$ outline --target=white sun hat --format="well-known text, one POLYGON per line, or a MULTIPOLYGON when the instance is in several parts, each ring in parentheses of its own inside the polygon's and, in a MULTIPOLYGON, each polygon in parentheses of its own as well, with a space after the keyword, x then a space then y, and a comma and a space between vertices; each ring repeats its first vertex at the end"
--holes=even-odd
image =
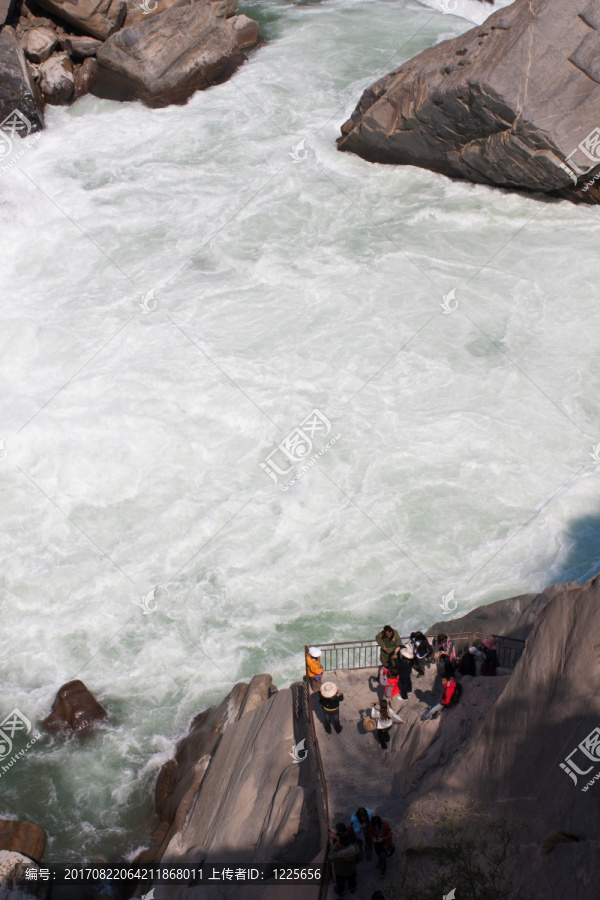
POLYGON ((312 646, 308 648, 309 656, 318 658, 321 654, 321 650, 318 647, 312 646))

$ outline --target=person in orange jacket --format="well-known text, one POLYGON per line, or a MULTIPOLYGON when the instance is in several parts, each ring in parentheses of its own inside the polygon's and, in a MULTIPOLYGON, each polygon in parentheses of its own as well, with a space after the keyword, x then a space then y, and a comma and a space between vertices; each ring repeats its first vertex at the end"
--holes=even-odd
POLYGON ((320 691, 322 677, 324 670, 320 662, 321 650, 314 646, 310 646, 306 658, 306 667, 310 685, 313 692, 320 691))

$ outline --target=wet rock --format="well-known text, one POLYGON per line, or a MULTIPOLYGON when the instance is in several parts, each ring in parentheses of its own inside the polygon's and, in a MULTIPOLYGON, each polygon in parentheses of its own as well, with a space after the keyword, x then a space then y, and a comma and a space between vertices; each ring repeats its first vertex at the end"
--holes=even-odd
POLYGON ((238 15, 231 19, 231 25, 236 43, 239 49, 244 49, 253 46, 258 42, 259 36, 259 27, 258 22, 244 15, 238 15))
POLYGON ((570 199, 598 202, 600 192, 586 188, 592 171, 600 165, 600 147, 598 143, 598 110, 600 106, 600 22, 597 0, 519 0, 489 17, 483 27, 479 26, 458 37, 429 48, 372 85, 364 93, 350 120, 343 125, 338 149, 353 152, 370 161, 418 166, 457 178, 490 185, 556 194, 570 199))
POLYGON ((49 28, 41 27, 28 29, 23 35, 21 41, 25 55, 30 60, 35 63, 41 63, 50 57, 56 48, 58 43, 58 39, 54 30, 49 28))
POLYGON ((89 93, 89 87, 95 70, 96 62, 92 57, 87 57, 82 64, 75 69, 74 76, 75 81, 74 88, 74 94, 73 99, 77 100, 89 93))
POLYGON ((60 19, 74 26, 85 34, 104 40, 121 26, 124 21, 127 7, 124 0, 39 0, 40 6, 52 13, 60 19))
POLYGON ((71 61, 67 55, 56 55, 43 62, 39 67, 39 84, 44 100, 51 105, 67 105, 74 94, 74 80, 73 67, 71 61))
POLYGON ((78 58, 87 58, 95 55, 102 45, 102 41, 91 37, 70 35, 64 38, 64 48, 71 57, 78 58))
POLYGON ((46 842, 46 833, 43 828, 35 823, 4 819, 0 819, 0 850, 16 852, 38 862, 43 858, 46 842))
POLYGON ((141 100, 149 106, 160 107, 175 103, 184 103, 195 91, 226 80, 245 59, 235 34, 235 18, 226 19, 226 4, 181 1, 147 21, 131 26, 112 36, 97 53, 98 67, 90 90, 98 96, 118 100, 141 100))
POLYGON ((67 683, 60 688, 53 703, 51 713, 43 722, 44 727, 51 732, 62 732, 81 733, 89 730, 108 717, 108 713, 98 702, 81 680, 74 680, 67 683))
MULTIPOLYGON (((19 135, 24 136, 43 127, 43 104, 38 90, 28 68, 22 48, 15 32, 10 26, 5 26, 0 32, 0 126, 5 135, 10 128, 9 141, 19 135), (19 113, 15 119, 11 119, 15 114, 15 110, 19 113), (14 122, 14 130, 11 126, 10 122, 14 122), (18 117, 23 117, 24 121, 18 117)), ((6 140, 3 145, 6 149, 6 140)))

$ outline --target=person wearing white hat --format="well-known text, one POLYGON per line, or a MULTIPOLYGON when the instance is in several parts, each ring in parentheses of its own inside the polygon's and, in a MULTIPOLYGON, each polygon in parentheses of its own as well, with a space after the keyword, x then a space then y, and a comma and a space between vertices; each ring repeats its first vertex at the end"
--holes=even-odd
POLYGON ((331 734, 331 724, 333 723, 336 733, 340 733, 342 730, 339 717, 339 704, 344 699, 343 695, 338 689, 336 684, 332 682, 324 682, 320 692, 319 701, 323 708, 324 714, 324 725, 326 733, 331 734))
POLYGON ((324 670, 320 662, 321 650, 315 646, 309 646, 306 656, 306 670, 312 692, 320 691, 322 677, 324 670))
POLYGON ((412 692, 412 686, 411 675, 414 662, 414 651, 411 645, 399 647, 394 654, 394 661, 393 666, 399 671, 399 681, 400 693, 402 700, 408 700, 408 694, 412 692))

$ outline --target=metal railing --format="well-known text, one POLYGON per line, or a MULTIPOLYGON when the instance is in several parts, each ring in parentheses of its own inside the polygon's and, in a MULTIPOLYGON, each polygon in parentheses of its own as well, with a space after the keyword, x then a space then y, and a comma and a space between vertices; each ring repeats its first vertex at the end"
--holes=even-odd
MULTIPOLYGON (((320 662, 325 671, 349 669, 375 668, 380 665, 380 648, 374 639, 368 640, 346 641, 319 645, 321 652, 320 662)), ((493 638, 496 643, 500 666, 513 669, 521 657, 525 646, 525 641, 482 632, 472 631, 448 634, 448 638, 453 641, 456 651, 459 656, 466 648, 483 640, 493 638)), ((437 640, 435 636, 426 635, 431 645, 437 650, 437 640)), ((402 643, 407 644, 410 640, 409 636, 401 636, 402 643)), ((309 648, 305 647, 305 655, 309 648)))

